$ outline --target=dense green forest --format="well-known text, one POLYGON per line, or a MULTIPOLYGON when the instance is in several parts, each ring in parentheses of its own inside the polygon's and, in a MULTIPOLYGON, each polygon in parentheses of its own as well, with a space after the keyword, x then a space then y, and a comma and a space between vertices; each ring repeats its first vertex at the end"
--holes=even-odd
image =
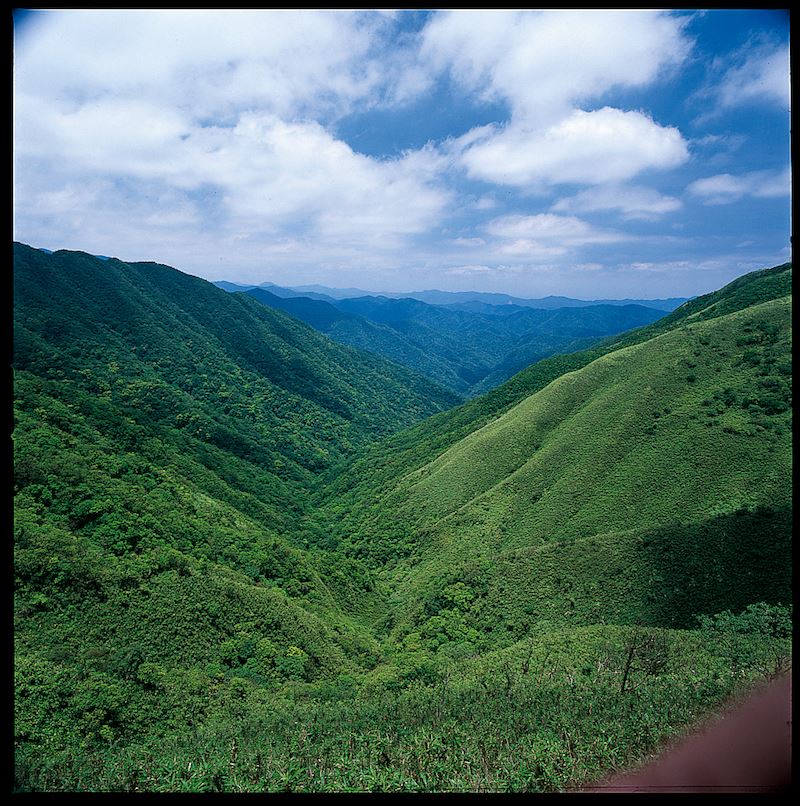
POLYGON ((665 311, 636 304, 622 305, 590 305, 552 309, 479 304, 477 311, 466 305, 433 305, 411 298, 396 299, 382 296, 367 296, 337 300, 279 296, 264 288, 251 288, 244 292, 272 308, 287 312, 338 342, 377 354, 414 369, 467 398, 492 389, 525 367, 553 354, 573 352, 589 346, 601 338, 650 323, 665 315, 665 311))
POLYGON ((791 264, 753 272, 642 327, 575 351, 538 361, 488 393, 461 403, 456 393, 397 363, 337 343, 283 312, 160 264, 102 260, 80 252, 46 252, 14 244, 14 484, 15 788, 25 791, 564 791, 643 760, 737 692, 788 667, 791 647, 791 264))

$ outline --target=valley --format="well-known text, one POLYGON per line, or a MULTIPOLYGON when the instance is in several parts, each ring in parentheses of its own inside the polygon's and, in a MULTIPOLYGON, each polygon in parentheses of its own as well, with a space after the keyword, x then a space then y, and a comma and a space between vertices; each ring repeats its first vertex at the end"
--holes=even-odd
POLYGON ((451 302, 460 295, 425 291, 417 296, 446 300, 444 304, 432 304, 414 297, 392 298, 381 295, 375 296, 341 297, 344 291, 328 289, 335 297, 311 291, 312 297, 296 296, 297 292, 275 286, 246 288, 223 282, 222 288, 247 294, 272 308, 287 312, 338 342, 377 354, 416 370, 461 395, 471 397, 494 388, 527 366, 553 354, 573 352, 589 346, 601 338, 653 322, 665 315, 672 301, 658 300, 624 304, 594 303, 568 299, 518 300, 510 296, 507 302, 492 304, 479 300, 451 302))
POLYGON ((715 292, 650 308, 641 300, 535 308, 513 300, 380 297, 280 296, 266 288, 219 287, 160 263, 136 263, 14 244, 14 530, 15 786, 19 791, 566 791, 633 766, 753 684, 784 673, 791 665, 792 403, 791 263, 747 273, 715 292))

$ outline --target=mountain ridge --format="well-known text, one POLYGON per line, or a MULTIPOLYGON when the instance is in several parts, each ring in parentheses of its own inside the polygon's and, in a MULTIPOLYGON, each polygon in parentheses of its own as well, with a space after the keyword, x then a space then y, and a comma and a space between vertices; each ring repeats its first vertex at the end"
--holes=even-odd
POLYGON ((456 305, 473 302, 482 303, 496 307, 511 305, 537 308, 582 307, 590 305, 621 305, 636 304, 661 310, 670 311, 687 301, 688 297, 641 299, 626 298, 622 299, 599 299, 585 300, 557 295, 551 295, 539 298, 523 298, 500 292, 453 291, 442 291, 434 289, 404 292, 368 291, 357 288, 337 288, 316 284, 296 286, 283 286, 269 282, 250 285, 233 283, 221 280, 213 282, 220 286, 238 286, 237 290, 256 287, 279 290, 271 292, 283 297, 288 291, 298 296, 339 300, 360 297, 383 297, 391 299, 409 298, 437 305, 456 305))
POLYGON ((574 351, 610 334, 658 319, 664 312, 635 305, 545 309, 516 307, 503 317, 446 306, 436 306, 419 300, 369 296, 330 301, 303 297, 279 297, 265 287, 242 290, 265 304, 293 315, 339 342, 378 354, 417 370, 461 395, 472 396, 501 382, 523 367, 554 353, 574 351))

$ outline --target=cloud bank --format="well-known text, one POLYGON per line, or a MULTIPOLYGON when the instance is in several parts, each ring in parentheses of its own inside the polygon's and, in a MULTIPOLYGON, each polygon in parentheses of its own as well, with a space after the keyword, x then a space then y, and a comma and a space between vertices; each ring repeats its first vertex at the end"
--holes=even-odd
MULTIPOLYGON (((748 138, 730 131, 685 132, 688 116, 670 115, 656 101, 662 87, 677 87, 698 51, 692 15, 654 11, 475 11, 457 12, 72 10, 37 12, 16 37, 14 72, 14 237, 50 248, 76 248, 135 259, 158 259, 211 278, 356 284, 367 270, 388 288, 459 277, 524 281, 525 268, 536 271, 631 264, 627 250, 647 244, 645 228, 681 216, 691 204, 713 206, 744 199, 774 200, 785 194, 789 174, 781 168, 725 165, 712 177, 694 164, 693 144, 748 138), (359 119, 387 148, 361 149, 342 123, 359 119), (403 130, 423 131, 433 121, 426 143, 402 146, 403 130)), ((710 59, 707 74, 717 76, 719 109, 732 109, 747 103, 788 103, 785 49, 767 41, 746 58, 740 48, 710 59)))

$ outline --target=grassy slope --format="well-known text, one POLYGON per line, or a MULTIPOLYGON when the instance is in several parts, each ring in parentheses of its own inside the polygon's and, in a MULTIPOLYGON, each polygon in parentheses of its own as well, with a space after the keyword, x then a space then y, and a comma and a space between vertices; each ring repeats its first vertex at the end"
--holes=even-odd
MULTIPOLYGON (((767 390, 763 383, 780 383, 781 374, 773 368, 743 362, 737 344, 746 329, 752 328, 758 353, 784 363, 790 360, 790 301, 782 299, 691 326, 606 355, 581 370, 567 374, 456 445, 403 481, 408 487, 408 511, 423 525, 441 524, 442 543, 457 543, 456 552, 465 548, 460 536, 467 531, 491 537, 487 551, 533 544, 544 539, 571 538, 732 511, 741 506, 785 502, 790 461, 789 406, 768 420, 774 427, 766 431, 759 415, 741 408, 740 402, 767 390), (709 419, 714 394, 729 388, 736 399, 717 417, 709 419), (774 326, 780 329, 770 338, 758 326, 774 326)), ((787 382, 779 388, 788 396, 787 382)))
MULTIPOLYGON (((408 555, 391 577, 383 622, 399 640, 432 648, 491 634, 491 642, 512 640, 542 619, 579 624, 595 620, 691 627, 694 615, 757 601, 787 602, 790 596, 791 418, 790 297, 742 307, 741 282, 733 302, 715 294, 709 308, 698 306, 666 332, 606 354, 582 368, 563 375, 424 464, 371 491, 381 503, 365 498, 357 517, 345 516, 347 542, 355 553, 376 560, 408 555), (459 604, 453 585, 466 585, 459 604), (747 522, 730 518, 739 510, 747 522), (729 580, 739 579, 738 595, 729 580), (763 515, 746 515, 761 506, 763 515)), ((364 480, 353 498, 369 487, 364 480)))
MULTIPOLYGON (((433 417, 370 448, 344 471, 338 469, 329 475, 328 483, 319 496, 325 509, 342 527, 340 534, 359 530, 366 537, 361 543, 361 553, 383 560, 398 553, 392 546, 378 540, 374 502, 393 493, 402 478, 428 465, 465 438, 475 439, 474 434, 520 403, 565 374, 581 369, 602 356, 622 347, 632 346, 681 327, 688 321, 712 319, 724 313, 731 313, 762 301, 788 295, 791 290, 791 265, 786 265, 753 273, 738 279, 721 290, 690 301, 656 323, 608 340, 598 347, 582 352, 558 356, 538 362, 488 394, 470 401, 455 409, 433 417)), ((393 544, 406 541, 410 531, 405 524, 396 520, 387 527, 393 544)), ((704 345, 690 347, 682 342, 681 351, 709 351, 704 345)), ((693 373, 687 363, 684 379, 693 373)), ((696 357, 692 355, 686 360, 696 364, 696 357)), ((712 386, 720 379, 710 379, 712 386)), ((744 349, 734 345, 736 352, 744 349)), ((524 455, 515 461, 522 462, 524 455)))

